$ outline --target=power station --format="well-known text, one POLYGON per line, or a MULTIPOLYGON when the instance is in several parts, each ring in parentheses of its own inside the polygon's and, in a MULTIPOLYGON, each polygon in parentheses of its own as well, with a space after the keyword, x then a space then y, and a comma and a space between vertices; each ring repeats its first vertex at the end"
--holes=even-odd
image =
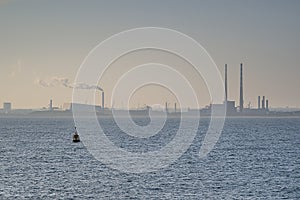
POLYGON ((269 102, 270 101, 266 100, 265 96, 262 97, 262 101, 260 96, 258 96, 258 105, 257 109, 252 109, 249 104, 249 108, 244 108, 244 99, 243 68, 243 63, 241 63, 240 66, 240 77, 239 82, 240 80, 239 93, 239 105, 237 108, 235 105, 235 101, 227 100, 229 99, 228 86, 228 67, 226 63, 225 66, 225 73, 224 71, 225 76, 224 81, 225 79, 224 87, 225 85, 225 98, 223 104, 211 104, 205 108, 200 110, 201 115, 210 115, 213 107, 216 109, 224 108, 225 106, 226 111, 226 115, 231 116, 255 116, 266 115, 269 111, 269 102))

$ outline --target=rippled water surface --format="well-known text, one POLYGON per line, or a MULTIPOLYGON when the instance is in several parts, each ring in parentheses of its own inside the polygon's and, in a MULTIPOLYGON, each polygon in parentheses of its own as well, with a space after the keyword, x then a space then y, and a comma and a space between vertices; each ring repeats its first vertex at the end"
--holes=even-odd
MULTIPOLYGON (((72 119, 63 118, 59 119, 0 118, 0 159, 0 200, 15 197, 33 199, 39 198, 46 199, 83 199, 87 198, 104 199, 232 199, 300 199, 300 119, 295 118, 273 119, 227 119, 223 132, 216 146, 207 158, 201 159, 197 156, 208 125, 208 120, 201 121, 197 135, 193 143, 185 154, 168 167, 160 171, 140 174, 127 174, 109 168, 95 159, 91 155, 82 143, 72 143, 71 139, 74 123, 72 119)), ((178 124, 178 120, 170 119, 160 134, 144 140, 129 137, 118 129, 111 119, 104 118, 99 120, 107 133, 108 138, 116 145, 133 152, 142 152, 155 150, 161 148, 173 138, 178 124)), ((136 119, 137 123, 143 123, 143 119, 136 119)))

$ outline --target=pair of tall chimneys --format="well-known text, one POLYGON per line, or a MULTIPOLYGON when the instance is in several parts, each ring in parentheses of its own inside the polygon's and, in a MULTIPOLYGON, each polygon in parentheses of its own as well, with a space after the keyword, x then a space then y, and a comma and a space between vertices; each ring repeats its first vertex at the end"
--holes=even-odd
MULTIPOLYGON (((240 67, 240 103, 239 101, 240 108, 240 112, 244 111, 243 110, 243 101, 244 103, 243 96, 243 65, 241 62, 240 67)), ((227 64, 225 64, 225 102, 227 106, 228 95, 228 91, 227 78, 227 64)))
POLYGON ((269 101, 265 99, 265 96, 263 96, 262 101, 260 96, 258 96, 258 97, 258 109, 269 110, 269 101), (262 104, 262 108, 261 106, 262 104))
MULTIPOLYGON (((168 102, 165 102, 165 112, 168 113, 169 111, 168 106, 168 102)), ((174 111, 176 114, 177 110, 177 105, 175 101, 174 106, 174 111)))

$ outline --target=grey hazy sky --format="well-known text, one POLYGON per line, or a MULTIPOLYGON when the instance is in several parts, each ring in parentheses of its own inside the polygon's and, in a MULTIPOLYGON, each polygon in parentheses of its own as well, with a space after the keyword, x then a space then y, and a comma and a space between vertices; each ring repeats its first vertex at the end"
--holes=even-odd
MULTIPOLYGON (((300 107, 299 77, 300 71, 299 61, 300 53, 300 1, 295 0, 279 1, 274 0, 240 1, 173 1, 94 1, 57 0, 42 1, 38 0, 14 1, 0 1, 0 102, 9 101, 18 108, 47 106, 49 99, 52 98, 57 106, 71 101, 72 90, 60 86, 44 88, 37 84, 37 80, 49 80, 53 77, 67 78, 73 81, 79 66, 89 51, 106 38, 121 31, 137 27, 154 26, 169 28, 177 30, 190 36, 199 42, 210 54, 220 69, 222 75, 224 63, 228 63, 229 87, 229 98, 238 101, 239 63, 244 62, 244 89, 245 104, 251 102, 255 107, 258 94, 268 96, 271 107, 287 106, 294 107, 300 107)), ((162 103, 166 100, 173 101, 172 95, 165 93, 160 89, 146 87, 144 92, 133 101, 134 105, 146 103, 162 103), (158 98, 155 94, 159 94, 163 98, 158 98)), ((205 88, 199 86, 200 105, 203 106, 209 103, 205 88)), ((109 80, 100 85, 108 91, 112 86, 109 80)))

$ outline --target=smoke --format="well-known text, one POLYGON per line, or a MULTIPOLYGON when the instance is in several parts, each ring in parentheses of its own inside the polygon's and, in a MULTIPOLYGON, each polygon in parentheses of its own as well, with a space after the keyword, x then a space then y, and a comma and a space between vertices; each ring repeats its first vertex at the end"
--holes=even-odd
POLYGON ((72 84, 68 78, 57 77, 53 77, 49 80, 44 80, 38 79, 34 82, 37 82, 35 83, 43 87, 56 87, 60 86, 68 88, 69 88, 83 89, 88 90, 94 89, 102 91, 104 90, 100 87, 96 85, 91 85, 84 83, 72 84))
POLYGON ((54 87, 61 86, 69 88, 73 88, 72 84, 70 83, 69 79, 65 78, 57 77, 53 77, 49 80, 39 80, 41 79, 36 80, 36 83, 43 87, 54 87))
POLYGON ((76 84, 73 88, 80 89, 94 89, 98 90, 103 91, 103 89, 101 87, 92 85, 89 85, 85 83, 78 83, 80 84, 76 84))

